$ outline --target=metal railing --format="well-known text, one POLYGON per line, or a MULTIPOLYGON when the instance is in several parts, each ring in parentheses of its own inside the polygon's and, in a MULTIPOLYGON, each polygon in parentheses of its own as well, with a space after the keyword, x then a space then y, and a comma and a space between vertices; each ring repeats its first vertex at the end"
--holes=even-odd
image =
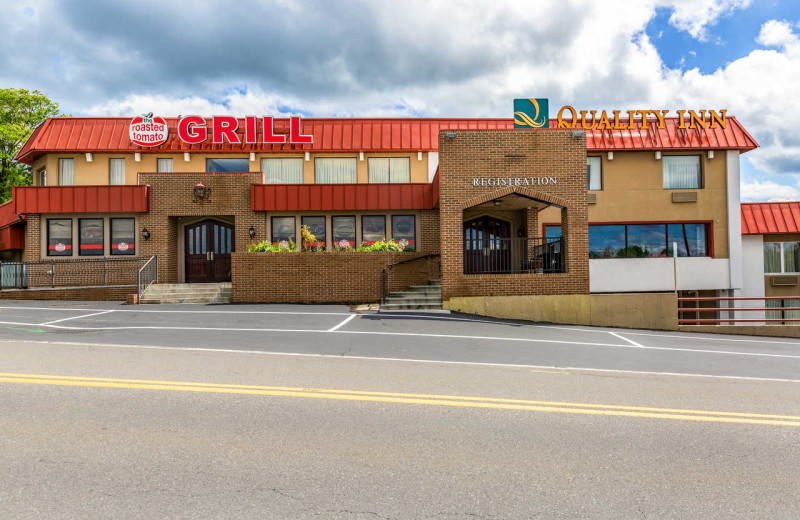
POLYGON ((146 289, 151 285, 158 282, 158 257, 154 255, 138 270, 137 277, 137 293, 139 299, 146 289))
POLYGON ((0 262, 0 283, 3 289, 15 289, 121 285, 135 285, 138 265, 146 261, 144 257, 132 257, 108 258, 104 257, 92 259, 74 259, 58 260, 54 259, 28 262, 0 262))
MULTIPOLYGON (((389 285, 388 274, 390 270, 399 265, 407 264, 421 260, 425 260, 436 257, 440 257, 440 254, 428 254, 394 263, 388 265, 382 269, 381 278, 381 305, 385 305, 385 301, 388 294, 388 287, 389 285)), ((439 277, 441 275, 441 260, 437 264, 439 277)))
POLYGON ((795 298, 779 296, 777 297, 678 297, 678 325, 688 325, 754 323, 774 324, 795 323, 800 322, 800 306, 786 306, 784 301, 795 301, 800 305, 800 297, 795 298), (765 305, 756 307, 721 307, 719 302, 727 302, 731 304, 742 301, 763 301, 765 305), (744 317, 743 313, 763 312, 765 317, 744 317), (768 307, 767 302, 779 302, 778 306, 768 307), (691 302, 690 306, 681 306, 685 303, 691 302), (728 318, 722 318, 723 313, 727 313, 728 318), (705 307, 703 303, 713 305, 705 307), (695 316, 687 317, 691 313, 695 316), (740 317, 735 317, 738 312, 740 317), (715 317, 706 317, 710 315, 715 317))
POLYGON ((465 274, 502 274, 525 273, 565 273, 564 248, 563 237, 492 238, 480 238, 467 237, 464 241, 463 254, 465 274))

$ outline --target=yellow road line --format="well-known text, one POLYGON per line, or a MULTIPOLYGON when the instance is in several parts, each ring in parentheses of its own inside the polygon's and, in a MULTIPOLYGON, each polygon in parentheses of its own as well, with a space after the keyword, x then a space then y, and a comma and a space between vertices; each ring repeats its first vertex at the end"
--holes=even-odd
POLYGON ((354 401, 429 405, 491 409, 548 412, 575 414, 665 419, 710 422, 791 426, 800 427, 800 417, 796 416, 658 408, 541 401, 437 395, 319 389, 292 387, 282 387, 140 380, 0 373, 0 383, 14 383, 82 387, 92 387, 216 393, 313 398, 354 401))

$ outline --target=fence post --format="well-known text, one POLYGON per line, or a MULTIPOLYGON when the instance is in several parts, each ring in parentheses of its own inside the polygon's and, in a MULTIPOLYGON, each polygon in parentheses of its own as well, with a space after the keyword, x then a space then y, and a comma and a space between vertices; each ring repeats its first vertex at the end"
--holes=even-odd
POLYGON ((107 258, 103 257, 103 285, 107 285, 107 258))
POLYGON ((53 258, 51 261, 51 288, 55 288, 55 262, 53 258))
POLYGON ((385 305, 386 294, 387 284, 387 269, 383 267, 381 278, 381 306, 385 305))

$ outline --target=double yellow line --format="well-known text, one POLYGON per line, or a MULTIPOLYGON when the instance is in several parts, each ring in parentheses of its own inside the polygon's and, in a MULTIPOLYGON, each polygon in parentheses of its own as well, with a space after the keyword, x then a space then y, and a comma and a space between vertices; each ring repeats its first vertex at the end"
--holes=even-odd
POLYGON ((148 390, 198 392, 308 398, 387 403, 424 405, 575 414, 728 423, 787 426, 800 427, 800 416, 646 407, 495 398, 345 390, 271 386, 220 384, 168 381, 41 375, 8 373, 0 373, 0 383, 7 383, 148 390))

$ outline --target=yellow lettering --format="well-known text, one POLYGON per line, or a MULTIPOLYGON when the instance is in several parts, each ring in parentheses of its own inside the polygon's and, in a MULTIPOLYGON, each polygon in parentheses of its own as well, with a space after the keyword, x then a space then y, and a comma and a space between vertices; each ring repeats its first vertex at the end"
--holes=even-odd
POLYGON ((689 110, 690 119, 690 123, 689 128, 694 129, 699 124, 701 128, 705 129, 706 121, 706 110, 700 110, 700 116, 693 110, 689 110))
POLYGON ((592 123, 589 127, 586 122, 586 117, 587 111, 582 109, 581 113, 581 125, 583 129, 589 130, 593 130, 596 126, 597 122, 596 121, 596 110, 591 110, 592 117, 591 119, 592 123))
POLYGON ((620 120, 619 118, 620 112, 619 110, 615 110, 613 111, 614 117, 614 127, 612 127, 616 130, 622 130, 627 128, 624 126, 620 126, 620 120))
POLYGON ((678 128, 680 129, 684 129, 686 128, 685 117, 685 110, 677 110, 677 111, 679 118, 678 128))
POLYGON ((665 129, 665 118, 669 111, 667 110, 661 110, 663 111, 656 110, 652 111, 652 112, 658 120, 658 128, 661 129, 665 129))
POLYGON ((649 110, 638 110, 637 109, 636 114, 641 116, 641 123, 640 128, 642 128, 647 126, 647 114, 651 113, 651 111, 649 110))
POLYGON ((722 129, 726 129, 726 110, 720 110, 718 115, 715 110, 710 110, 709 114, 711 121, 710 129, 717 128, 717 122, 719 125, 722 129))
POLYGON ((611 123, 605 110, 603 110, 600 117, 597 128, 600 129, 611 129, 612 127, 611 123))
POLYGON ((575 110, 572 106, 566 105, 559 110, 557 118, 558 122, 558 128, 569 128, 577 124, 577 114, 575 110), (563 114, 566 109, 571 113, 571 122, 564 121, 563 114))
POLYGON ((635 129, 635 120, 634 122, 635 115, 635 111, 633 110, 629 110, 627 111, 628 117, 628 129, 635 129))

